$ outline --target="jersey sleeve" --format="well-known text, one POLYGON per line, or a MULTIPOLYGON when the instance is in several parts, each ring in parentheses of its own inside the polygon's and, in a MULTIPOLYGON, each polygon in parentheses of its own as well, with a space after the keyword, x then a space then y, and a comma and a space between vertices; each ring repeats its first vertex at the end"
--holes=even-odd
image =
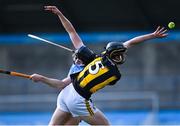
POLYGON ((69 71, 68 76, 72 75, 73 74, 78 73, 84 69, 84 66, 80 65, 78 65, 72 64, 72 65, 69 71))
POLYGON ((72 64, 69 70, 68 75, 69 77, 73 72, 74 64, 72 64))

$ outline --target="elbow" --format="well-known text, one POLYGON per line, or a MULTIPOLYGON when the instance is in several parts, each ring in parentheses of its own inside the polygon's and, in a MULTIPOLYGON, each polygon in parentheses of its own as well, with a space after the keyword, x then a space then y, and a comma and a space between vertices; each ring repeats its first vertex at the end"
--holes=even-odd
POLYGON ((57 89, 60 91, 65 88, 61 86, 56 86, 56 90, 57 89))
POLYGON ((63 83, 61 85, 60 83, 57 87, 57 89, 61 90, 65 88, 67 85, 68 84, 63 83))
POLYGON ((62 87, 57 87, 58 90, 61 91, 65 88, 62 87))

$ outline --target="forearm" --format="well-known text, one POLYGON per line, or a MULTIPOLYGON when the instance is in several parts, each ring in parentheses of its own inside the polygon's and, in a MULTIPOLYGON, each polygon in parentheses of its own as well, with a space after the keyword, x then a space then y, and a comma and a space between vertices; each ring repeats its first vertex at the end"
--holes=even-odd
POLYGON ((61 22, 63 26, 68 33, 70 33, 74 31, 74 28, 70 21, 60 12, 56 15, 58 15, 59 19, 61 22))
POLYGON ((154 33, 149 33, 151 34, 142 35, 134 38, 123 43, 125 47, 126 46, 128 48, 132 46, 136 45, 145 41, 155 38, 156 37, 152 34, 154 33))
POLYGON ((62 13, 56 6, 45 6, 45 8, 44 6, 45 10, 49 11, 57 15, 59 18, 63 26, 68 33, 73 44, 76 49, 79 49, 82 45, 83 47, 83 43, 80 37, 79 36, 71 23, 62 13))
POLYGON ((61 80, 49 78, 44 76, 42 76, 40 80, 40 82, 44 83, 50 86, 51 87, 58 88, 59 89, 63 89, 66 85, 66 83, 65 83, 61 80))
POLYGON ((73 44, 76 49, 79 49, 83 44, 83 43, 81 39, 77 33, 74 27, 68 19, 60 12, 57 14, 63 26, 68 33, 73 44))

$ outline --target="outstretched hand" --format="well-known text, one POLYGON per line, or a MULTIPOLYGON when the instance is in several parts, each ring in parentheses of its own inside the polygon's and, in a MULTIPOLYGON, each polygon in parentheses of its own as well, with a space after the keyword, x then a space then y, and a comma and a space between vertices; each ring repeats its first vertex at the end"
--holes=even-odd
POLYGON ((55 6, 44 6, 44 10, 49 11, 57 15, 59 15, 61 13, 59 9, 55 6))
POLYGON ((153 34, 155 38, 162 38, 168 36, 167 29, 166 29, 163 27, 158 26, 155 32, 151 33, 153 34))

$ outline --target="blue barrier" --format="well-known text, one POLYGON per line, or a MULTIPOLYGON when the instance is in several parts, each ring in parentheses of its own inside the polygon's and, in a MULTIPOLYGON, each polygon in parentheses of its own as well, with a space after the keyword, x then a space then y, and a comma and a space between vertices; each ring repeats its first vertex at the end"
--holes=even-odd
MULTIPOLYGON (((134 32, 130 31, 131 32, 126 31, 128 32, 98 32, 80 33, 80 35, 84 43, 97 43, 113 41, 125 41, 137 36, 145 34, 150 32, 144 32, 138 31, 134 32)), ((39 41, 28 37, 27 34, 23 33, 24 34, 3 34, 5 35, 0 34, 0 44, 38 44, 39 42, 39 41)), ((36 35, 45 39, 58 43, 68 44, 71 42, 67 33, 45 33, 34 33, 34 35, 36 35)), ((158 39, 154 42, 161 42, 178 41, 179 43, 180 39, 180 31, 170 31, 168 37, 162 39, 158 39)))
MULTIPOLYGON (((53 113, 51 112, 9 112, 1 112, 0 115, 0 125, 47 125, 53 113)), ((112 125, 142 125, 144 120, 146 120, 151 112, 147 111, 120 111, 116 110, 118 111, 105 111, 104 113, 107 117, 112 125)), ((162 110, 156 115, 154 115, 158 125, 180 125, 180 110, 162 110)), ((82 122, 81 125, 87 125, 86 123, 82 122)))

